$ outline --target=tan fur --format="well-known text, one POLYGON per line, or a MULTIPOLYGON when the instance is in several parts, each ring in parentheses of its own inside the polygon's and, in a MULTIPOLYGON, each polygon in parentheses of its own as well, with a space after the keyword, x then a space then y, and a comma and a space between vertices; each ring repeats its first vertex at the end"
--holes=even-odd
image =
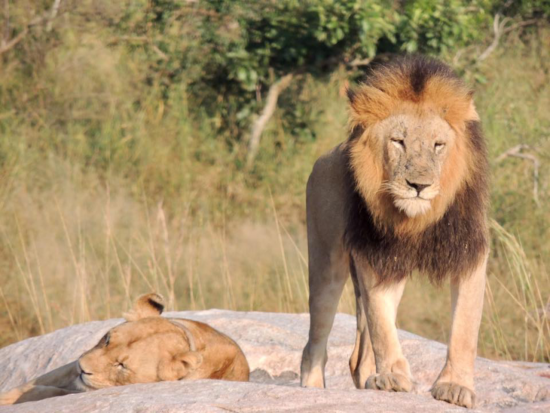
POLYGON ((440 63, 419 59, 406 60, 402 63, 374 70, 366 83, 350 94, 350 138, 319 159, 314 166, 306 189, 311 323, 308 343, 304 349, 301 368, 301 385, 307 387, 325 387, 324 369, 327 359, 327 343, 340 296, 351 268, 357 302, 357 335, 355 348, 350 360, 350 368, 356 387, 393 391, 411 391, 413 383, 408 363, 402 354, 395 325, 397 310, 408 274, 396 276, 382 272, 392 268, 407 268, 409 260, 436 273, 434 280, 440 281, 450 274, 453 302, 453 322, 447 363, 432 389, 434 398, 467 407, 474 406, 473 369, 482 310, 486 263, 488 251, 485 234, 486 172, 484 145, 477 129, 478 118, 470 91, 440 63), (461 249, 461 254, 445 262, 447 251, 434 255, 443 243, 461 249), (409 182, 424 186, 413 198, 409 195, 413 188, 409 182), (470 251, 468 235, 474 233, 481 235, 472 241, 475 251, 470 251), (369 235, 364 231, 378 231, 375 237, 363 242, 369 235), (464 225, 470 230, 458 234, 456 227, 464 225), (447 267, 463 261, 463 257, 469 260, 467 265, 447 267), (426 241, 427 248, 418 248, 418 240, 426 241), (425 69, 425 61, 430 65, 425 75, 416 69, 425 69), (401 243, 394 250, 387 242, 401 243), (403 262, 395 267, 384 263, 403 262), (386 251, 400 255, 385 255, 386 251), (352 221, 357 216, 363 221, 352 221))
POLYGON ((168 319, 159 316, 162 310, 162 298, 156 294, 148 294, 138 298, 132 310, 125 315, 131 320, 111 329, 95 347, 85 353, 76 361, 59 368, 8 392, 0 395, 0 405, 27 402, 72 393, 128 384, 178 380, 215 379, 238 381, 249 381, 249 366, 243 353, 237 344, 227 336, 203 323, 181 319, 168 319))

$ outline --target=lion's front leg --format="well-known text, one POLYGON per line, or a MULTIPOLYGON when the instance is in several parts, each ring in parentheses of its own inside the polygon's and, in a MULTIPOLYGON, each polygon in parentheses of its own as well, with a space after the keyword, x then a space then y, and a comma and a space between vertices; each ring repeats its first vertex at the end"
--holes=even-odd
POLYGON ((431 392, 434 398, 471 409, 475 404, 474 377, 474 363, 476 358, 478 335, 482 314, 486 274, 486 265, 487 261, 486 256, 481 265, 469 276, 451 282, 452 304, 452 311, 453 315, 451 333, 446 364, 432 388, 431 392))
POLYGON ((366 313, 372 346, 374 353, 376 368, 376 374, 372 375, 367 379, 366 388, 391 391, 401 391, 406 392, 411 391, 413 387, 409 365, 402 352, 395 324, 398 306, 401 299, 406 282, 405 280, 391 285, 377 285, 377 278, 368 265, 363 264, 357 266, 362 298, 366 313))

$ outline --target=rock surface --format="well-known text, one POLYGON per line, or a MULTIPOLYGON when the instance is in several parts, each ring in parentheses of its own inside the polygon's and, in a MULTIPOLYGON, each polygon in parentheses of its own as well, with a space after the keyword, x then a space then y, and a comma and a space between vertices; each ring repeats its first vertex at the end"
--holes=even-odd
MULTIPOLYGON (((355 390, 348 369, 348 360, 353 348, 355 333, 355 318, 347 315, 338 314, 329 342, 329 359, 326 370, 327 390, 299 388, 299 371, 301 352, 307 337, 309 315, 304 315, 208 310, 210 311, 167 313, 168 317, 188 318, 208 323, 236 340, 245 352, 252 371, 251 383, 235 383, 215 381, 167 382, 119 387, 0 408, 0 412, 73 412, 109 411, 114 412, 309 412, 417 412, 450 412, 464 409, 433 400, 429 394, 429 389, 443 365, 446 353, 445 345, 402 331, 400 337, 404 352, 410 363, 416 386, 414 394, 390 393, 367 390, 355 390)), ((44 336, 28 339, 0 350, 0 392, 8 390, 50 370, 74 360, 82 353, 97 343, 107 330, 120 323, 120 319, 71 326, 44 336)), ((476 411, 522 412, 539 412, 550 411, 550 365, 537 363, 499 362, 478 358, 476 362, 476 387, 478 399, 476 411)))

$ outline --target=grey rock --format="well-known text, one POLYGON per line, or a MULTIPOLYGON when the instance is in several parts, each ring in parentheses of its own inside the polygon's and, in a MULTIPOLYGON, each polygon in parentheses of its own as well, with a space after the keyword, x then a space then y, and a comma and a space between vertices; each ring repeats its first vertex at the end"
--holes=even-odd
POLYGON ((394 393, 391 398, 381 392, 331 389, 325 390, 253 383, 242 383, 201 380, 192 382, 166 382, 109 388, 90 393, 71 395, 18 405, 10 407, 10 411, 16 413, 54 412, 58 413, 71 412, 137 412, 141 413, 204 412, 315 412, 371 412, 375 413, 417 411, 429 413, 434 412, 450 412, 462 410, 441 402, 431 401, 421 396, 394 393))
MULTIPOLYGON (((447 346, 403 331, 399 333, 404 352, 410 363, 415 382, 414 394, 389 393, 366 390, 355 390, 348 369, 348 360, 353 348, 355 336, 355 317, 338 313, 329 341, 329 359, 326 370, 327 390, 305 389, 299 388, 299 372, 301 353, 307 338, 309 319, 308 314, 287 314, 209 310, 207 311, 167 313, 165 316, 187 318, 205 322, 236 340, 244 351, 251 367, 251 383, 235 383, 215 381, 168 382, 118 387, 87 393, 66 396, 1 408, 0 411, 27 412, 105 411, 120 412, 295 412, 340 412, 406 412, 410 411, 441 412, 461 410, 457 407, 433 400, 428 391, 443 365, 447 346)), ((0 391, 5 391, 75 359, 99 340, 105 332, 124 320, 117 319, 71 326, 46 335, 25 340, 0 350, 0 391)), ((499 362, 478 358, 476 362, 477 411, 528 412, 550 411, 550 365, 541 363, 499 362)))

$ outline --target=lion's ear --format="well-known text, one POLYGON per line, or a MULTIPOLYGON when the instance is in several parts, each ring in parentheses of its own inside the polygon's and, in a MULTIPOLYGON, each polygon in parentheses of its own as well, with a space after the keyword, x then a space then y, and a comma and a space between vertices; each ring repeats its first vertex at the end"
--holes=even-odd
POLYGON ((348 88, 346 92, 348 99, 350 122, 351 126, 361 125, 366 127, 387 118, 396 108, 400 101, 390 94, 379 88, 365 84, 361 84, 352 88, 348 88))
POLYGON ((475 92, 471 91, 469 96, 470 98, 468 110, 467 119, 470 120, 474 120, 479 121, 479 116, 477 112, 473 98, 473 93, 475 92))
POLYGON ((346 95, 350 104, 353 105, 354 100, 356 96, 356 92, 350 88, 349 82, 346 81, 346 83, 344 86, 345 95, 346 95))
POLYGON ((128 321, 136 321, 143 318, 160 316, 164 309, 164 300, 162 296, 156 293, 151 293, 140 296, 136 299, 133 307, 130 311, 123 314, 123 317, 128 321))

